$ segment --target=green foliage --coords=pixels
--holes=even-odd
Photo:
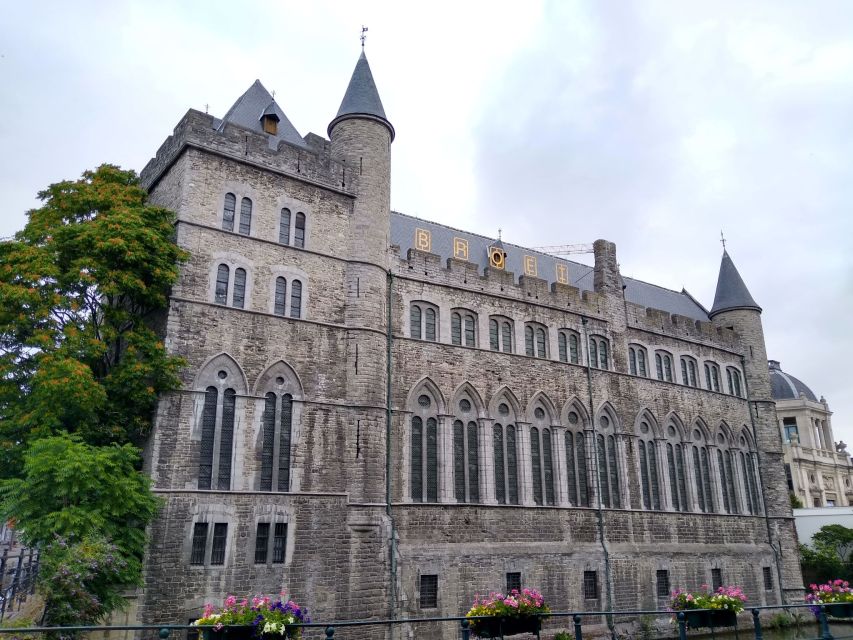
[[[805,585],[817,583],[825,583],[837,579],[853,581],[853,557],[850,552],[853,548],[853,529],[848,528],[841,525],[834,524],[822,527],[813,537],[811,546],[800,545],[800,561]]]
[[[78,433],[90,444],[140,443],[148,432],[158,393],[177,387],[180,360],[169,355],[151,327],[166,306],[169,290],[186,255],[174,242],[173,212],[149,205],[135,173],[104,164],[94,171],[86,171],[80,180],[59,182],[38,194],[44,205],[29,212],[29,223],[12,240],[0,242],[0,382],[0,476],[10,477],[20,472],[22,444],[63,431]]]
[[[797,509],[805,507],[802,501],[795,493],[791,492],[789,495],[790,505],[792,509]]]
[[[39,590],[45,600],[45,613],[43,624],[51,626],[68,626],[99,623],[112,611],[121,608],[127,603],[121,594],[125,588],[139,584],[139,574],[130,571],[127,562],[117,548],[100,535],[88,535],[81,540],[72,542],[59,538],[42,549],[41,556],[42,567],[38,581]]]
[[[158,510],[159,500],[150,491],[150,479],[135,469],[140,455],[132,445],[96,447],[82,442],[78,436],[62,435],[35,440],[25,453],[22,477],[5,480],[0,485],[0,516],[20,522],[22,539],[30,546],[50,544],[57,536],[78,540],[93,534],[102,535],[115,544],[128,561],[139,563],[145,543],[144,529]]]
[[[766,629],[786,629],[794,626],[795,622],[791,615],[786,612],[778,612],[771,616],[765,625]]]
[[[560,631],[555,634],[553,640],[573,640],[573,637],[571,633],[564,631]]]

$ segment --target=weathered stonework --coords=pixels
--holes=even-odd
[[[596,242],[593,291],[410,249],[404,258],[390,243],[390,125],[374,117],[350,116],[333,124],[329,141],[309,133],[306,149],[281,142],[271,150],[264,135],[190,110],[141,175],[153,201],[177,211],[177,242],[191,253],[172,292],[165,333],[168,350],[186,359],[182,389],[162,397],[145,462],[166,505],[152,528],[140,614],[144,622],[184,622],[199,615],[203,603],[226,595],[289,592],[319,620],[460,615],[476,594],[503,588],[506,572],[521,572],[523,585],[538,588],[560,610],[657,608],[656,571],[667,570],[672,587],[711,583],[711,569],[720,568],[726,584],[742,584],[752,603],[775,603],[800,592],[801,582],[775,412],[770,396],[760,312],[741,308],[702,321],[626,302],[612,242]],[[263,490],[266,428],[285,429],[267,421],[269,396],[291,401],[286,490]],[[492,434],[498,423],[516,428],[519,505],[499,504]],[[454,424],[465,402],[470,409],[472,455],[478,461],[466,489],[479,494],[474,504],[457,502],[459,465],[454,466]],[[435,423],[435,473],[413,471],[414,424],[422,414]],[[585,434],[587,445],[576,453],[588,476],[590,507],[579,506],[571,484],[565,433]],[[246,271],[243,309],[215,303],[218,265]],[[287,524],[283,560],[256,562],[257,524]],[[249,234],[222,230],[225,193],[253,201]],[[748,398],[706,388],[702,372],[705,361],[739,373]],[[280,211],[285,208],[306,213],[304,248],[279,243]],[[277,277],[302,282],[301,317],[276,313]],[[434,341],[413,338],[412,304],[422,302],[438,309]],[[222,563],[214,562],[210,536],[194,553],[195,525],[227,524]],[[491,315],[512,320],[513,354],[490,350]],[[451,309],[469,310],[475,318],[473,347],[454,344]],[[644,499],[640,445],[656,450],[658,489]],[[544,358],[525,355],[527,322],[547,329]],[[685,446],[683,490],[668,472],[666,452],[671,443]],[[438,607],[425,609],[420,601],[419,579],[426,574],[439,576]],[[707,451],[708,484],[703,499],[690,453],[694,445]],[[578,362],[561,361],[560,329],[580,338]],[[680,357],[694,358],[701,383],[693,387],[681,379]],[[672,355],[672,383],[655,377],[655,353]],[[628,344],[644,347],[646,375],[632,375]],[[606,366],[590,360],[589,335],[608,344]],[[598,571],[599,597],[584,599],[583,571]],[[435,481],[435,501],[420,503],[412,483]],[[217,416],[214,452],[204,452],[207,416]],[[233,433],[225,429],[223,401],[233,393]],[[210,489],[199,489],[207,455],[214,461]],[[601,483],[621,508],[605,508]],[[720,464],[717,451],[733,453],[734,467]],[[759,465],[751,486],[746,465],[750,459]],[[614,470],[609,481],[597,472],[600,463]],[[613,441],[613,462],[598,446]],[[768,587],[764,567],[773,570]]]

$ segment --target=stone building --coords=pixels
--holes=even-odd
[[[290,592],[320,620],[463,614],[477,593],[521,585],[538,588],[560,610],[634,609],[664,607],[671,588],[723,583],[743,585],[753,603],[772,603],[801,592],[801,580],[759,308],[724,252],[714,305],[709,312],[690,295],[620,276],[613,242],[596,241],[593,268],[390,210],[390,169],[394,128],[384,112],[367,60],[362,53],[327,138],[311,133],[301,138],[276,101],[257,81],[221,119],[190,109],[141,174],[154,202],[177,211],[176,239],[191,255],[173,289],[164,328],[168,350],[187,359],[183,388],[162,398],[146,456],[147,466],[166,505],[152,527],[140,613],[145,622],[195,619],[204,602],[235,594]]]
[[[772,395],[775,402],[783,444],[783,452],[789,490],[808,508],[842,506],[853,506],[853,467],[844,443],[834,441],[831,419],[832,413],[825,398],[818,399],[811,389],[795,377],[783,371],[778,361],[769,360],[769,368]]]

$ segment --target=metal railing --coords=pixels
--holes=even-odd
[[[35,593],[36,579],[39,569],[40,558],[38,550],[23,548],[18,549],[15,554],[10,555],[8,546],[0,554],[0,623],[17,606],[18,610],[26,600],[28,596]]]
[[[542,638],[541,622],[546,619],[551,627],[555,621],[563,619],[569,623],[569,635],[574,640],[608,637],[614,640],[641,638],[671,638],[681,640],[710,634],[712,638],[722,632],[739,639],[765,640],[765,626],[762,620],[768,612],[815,609],[811,604],[761,606],[749,608],[737,618],[743,624],[730,627],[713,626],[691,630],[685,612],[674,612],[666,610],[645,610],[557,612],[535,616],[542,619],[526,637]],[[399,636],[429,639],[454,636],[462,640],[473,640],[478,637],[472,629],[472,620],[508,621],[508,618],[451,616],[443,617],[317,622],[291,625],[302,630],[304,639],[346,640],[349,636],[348,631],[361,631],[369,627],[392,630],[405,626],[433,625],[426,634],[410,633]],[[173,633],[183,631],[210,640],[245,640],[252,636],[253,627],[235,626],[224,626],[219,629],[182,624],[159,624],[155,625],[139,625],[0,628],[0,640],[14,640],[18,638],[30,638],[36,634],[49,634],[53,637],[70,638],[93,632],[135,632],[136,637],[148,639],[175,640]],[[853,638],[853,618],[847,620],[842,634],[833,634],[830,619],[832,615],[831,607],[821,606],[812,620],[812,611],[807,611],[809,622],[799,621],[797,627],[813,627],[815,635],[796,635],[799,640],[839,640]],[[666,631],[644,632],[619,631],[616,626],[618,617],[636,623],[645,616],[672,619],[672,624]],[[436,636],[434,626],[441,623],[453,623],[456,630]],[[550,639],[561,630],[553,628],[544,631]],[[504,638],[500,628],[496,635],[482,637]],[[371,633],[368,638],[381,637]],[[360,637],[365,637],[364,633],[356,633]]]

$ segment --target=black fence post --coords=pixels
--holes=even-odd
[[[335,631],[333,626],[327,626],[325,630],[325,635],[327,639],[333,639],[334,637]]]
[[[754,636],[755,640],[763,640],[763,634],[759,615],[760,613],[758,609],[752,609],[752,613],[754,625]]]
[[[467,619],[461,621],[461,636],[462,640],[470,640],[470,623]]]
[[[573,617],[575,633],[575,640],[582,640],[582,619],[580,615],[575,614]]]
[[[36,584],[39,571],[40,567],[40,551],[37,548],[35,558],[35,565],[32,583],[30,593],[35,595],[36,589]]]
[[[11,595],[9,595],[9,598],[12,603],[14,603],[20,581],[20,577],[22,569],[23,561],[23,553],[20,553],[17,557],[18,562],[17,563],[11,589]]]
[[[6,596],[5,581],[7,561],[8,552],[8,548],[4,548],[3,551],[2,556],[0,556],[0,622],[4,619],[6,607]]]
[[[679,631],[679,640],[687,640],[686,629],[686,619],[683,611],[677,614],[677,619]]]
[[[821,629],[821,640],[835,640],[831,633],[828,626],[828,622],[826,612],[826,608],[823,604],[820,607],[820,612],[819,616]]]

